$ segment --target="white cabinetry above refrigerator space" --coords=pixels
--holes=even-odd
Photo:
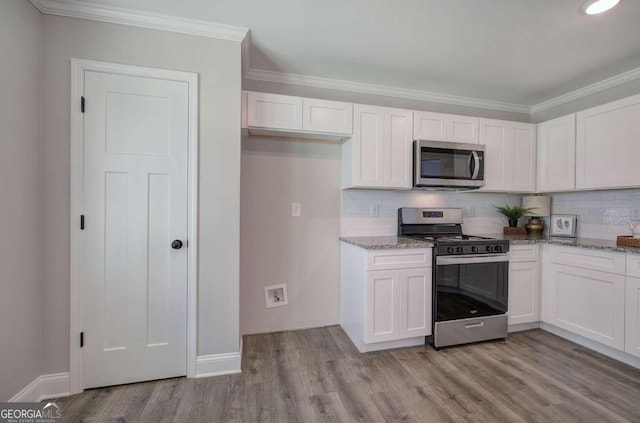
[[[243,117],[242,127],[247,129],[248,136],[276,136],[288,138],[313,139],[341,142],[351,137],[353,130],[353,104],[340,102],[305,98],[275,94],[252,92],[242,92]]]

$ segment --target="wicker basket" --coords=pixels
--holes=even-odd
[[[524,227],[504,227],[503,230],[503,234],[506,235],[526,235],[526,231]]]
[[[620,246],[629,247],[640,248],[640,238],[634,238],[631,236],[618,236],[617,239],[617,245]]]

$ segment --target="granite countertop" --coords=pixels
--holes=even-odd
[[[381,249],[400,249],[423,248],[429,248],[433,247],[433,243],[399,236],[365,236],[361,237],[340,237],[341,241],[366,249],[376,250]]]
[[[592,249],[607,250],[615,252],[622,252],[640,254],[640,248],[617,246],[616,240],[610,240],[590,238],[580,238],[550,237],[546,236],[540,237],[529,237],[524,235],[482,234],[484,236],[509,241],[511,245],[523,245],[543,243],[548,244],[571,246]]]
[[[589,238],[576,238],[550,237],[546,236],[533,238],[526,235],[481,234],[476,235],[503,240],[508,240],[511,245],[526,245],[543,243],[548,244],[571,246],[591,249],[606,250],[616,252],[623,252],[627,253],[640,254],[640,248],[627,247],[617,246],[615,240],[609,240]],[[399,236],[367,236],[363,237],[340,237],[341,241],[366,249],[377,250],[375,249],[429,248],[433,247],[433,243]]]

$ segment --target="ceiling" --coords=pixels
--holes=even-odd
[[[587,16],[580,11],[585,0],[270,0],[81,0],[85,4],[104,5],[250,28],[249,67],[254,71],[270,71],[431,93],[531,106],[640,67],[640,0],[622,0],[617,7],[601,15]]]

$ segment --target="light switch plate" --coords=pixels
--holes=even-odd
[[[294,217],[300,217],[301,215],[301,203],[292,203],[291,208],[291,215]]]
[[[379,205],[377,204],[371,204],[370,207],[370,217],[378,217],[379,215]]]

